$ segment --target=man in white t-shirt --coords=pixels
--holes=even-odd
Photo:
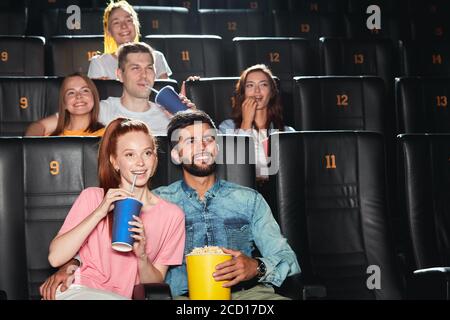
[[[155,74],[153,57],[151,47],[144,43],[139,42],[137,43],[127,43],[119,47],[118,52],[118,62],[117,77],[123,84],[123,93],[121,97],[110,97],[100,102],[99,121],[106,125],[117,117],[125,117],[144,121],[150,128],[154,134],[166,134],[166,128],[172,115],[162,107],[148,100],[155,80]],[[27,128],[26,135],[44,136],[48,135],[55,130],[57,124],[58,114],[44,118],[33,123]],[[191,108],[196,108],[186,97],[180,95],[181,101]]]
[[[88,71],[88,77],[94,79],[117,79],[116,70],[118,66],[118,59],[114,55],[110,54],[102,54],[94,56],[91,60]],[[172,73],[172,72],[163,54],[159,51],[153,50],[154,60],[155,62],[154,67],[156,75],[156,79],[167,79]]]

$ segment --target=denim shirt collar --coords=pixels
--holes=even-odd
[[[206,191],[205,195],[205,199],[214,198],[218,193],[222,185],[223,184],[221,179],[216,179],[216,180],[212,187]],[[197,199],[198,197],[197,191],[191,187],[183,180],[182,181],[181,186],[183,191],[184,191],[189,198],[192,198]]]

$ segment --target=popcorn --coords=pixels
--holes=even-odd
[[[223,255],[225,254],[221,248],[217,246],[204,246],[204,247],[197,248],[199,247],[193,249],[189,254],[190,255]]]

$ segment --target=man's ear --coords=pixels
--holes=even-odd
[[[116,70],[116,76],[118,80],[119,78],[119,81],[123,83],[122,72],[123,72],[121,68],[118,67]]]
[[[177,165],[180,165],[181,163],[180,155],[179,154],[176,146],[172,148],[171,153],[171,158],[173,163]]]

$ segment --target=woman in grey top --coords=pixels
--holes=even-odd
[[[125,1],[120,1],[110,3],[105,10],[103,19],[104,33],[104,53],[93,57],[89,65],[88,76],[95,79],[117,79],[116,72],[118,66],[118,62],[116,54],[117,49],[121,44],[129,42],[138,42],[140,34],[140,26],[137,14],[133,7]],[[155,64],[156,79],[167,79],[172,73],[163,54],[155,49],[153,52]]]
[[[282,108],[280,99],[280,95],[272,74],[268,67],[262,64],[258,64],[250,67],[243,71],[237,83],[232,102],[232,119],[224,120],[219,126],[219,130],[223,133],[252,135],[255,141],[256,157],[256,174],[259,181],[262,182],[267,179],[269,174],[267,152],[268,148],[267,143],[269,134],[278,131],[294,131],[293,127],[285,126],[282,115]]]

